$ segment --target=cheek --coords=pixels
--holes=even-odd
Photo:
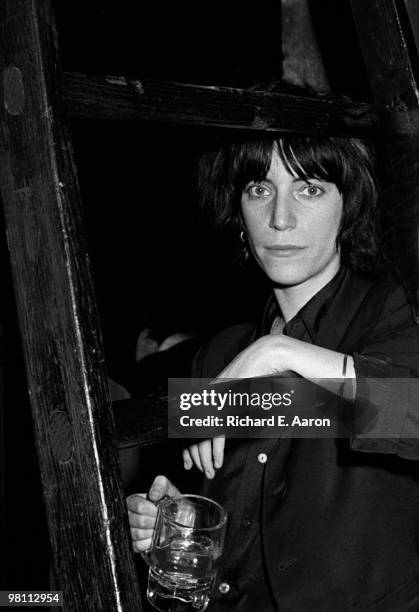
[[[323,214],[321,218],[313,219],[312,227],[314,232],[316,232],[319,239],[319,242],[324,241],[334,244],[338,235],[341,223],[342,215],[342,208],[340,207],[334,208],[327,213]]]
[[[249,241],[253,242],[253,243],[257,242],[258,238],[263,231],[263,224],[260,215],[255,214],[255,212],[250,213],[242,210],[242,216],[244,225]]]

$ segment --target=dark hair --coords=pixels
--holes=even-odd
[[[375,174],[375,157],[372,147],[367,143],[356,138],[347,139],[335,137],[302,137],[298,136],[280,137],[272,135],[234,142],[203,155],[198,166],[198,189],[201,205],[211,217],[215,226],[229,228],[238,239],[241,226],[241,195],[246,186],[253,181],[258,182],[265,179],[270,167],[273,150],[277,152],[287,169],[303,180],[313,178],[334,183],[343,197],[343,215],[336,242],[340,249],[342,262],[357,271],[372,272],[382,269],[384,260],[378,242],[376,203],[377,199],[377,180]]]

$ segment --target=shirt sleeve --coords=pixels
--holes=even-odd
[[[223,330],[217,334],[205,345],[197,352],[193,361],[191,369],[191,378],[215,378],[238,353],[251,343],[254,338],[254,333],[255,327],[254,323],[243,323],[235,325]]]
[[[419,326],[414,322],[405,291],[399,286],[387,295],[380,313],[362,348],[353,354],[357,385],[355,404],[355,414],[362,412],[362,406],[368,403],[369,409],[369,417],[366,424],[354,434],[351,440],[351,449],[358,451],[391,454],[395,454],[403,458],[419,460]]]

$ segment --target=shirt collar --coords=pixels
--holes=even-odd
[[[291,337],[322,346],[326,348],[336,349],[344,334],[350,322],[365,296],[372,283],[368,280],[342,266],[336,274],[317,294],[312,297],[286,325],[283,333]],[[281,314],[273,293],[268,300],[258,330],[258,336],[269,334],[274,318]]]

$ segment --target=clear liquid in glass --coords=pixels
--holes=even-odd
[[[221,552],[214,544],[210,538],[203,535],[194,534],[189,537],[176,534],[161,547],[155,546],[151,553],[151,562],[147,594],[149,601],[159,610],[163,612],[200,612],[206,609]]]

